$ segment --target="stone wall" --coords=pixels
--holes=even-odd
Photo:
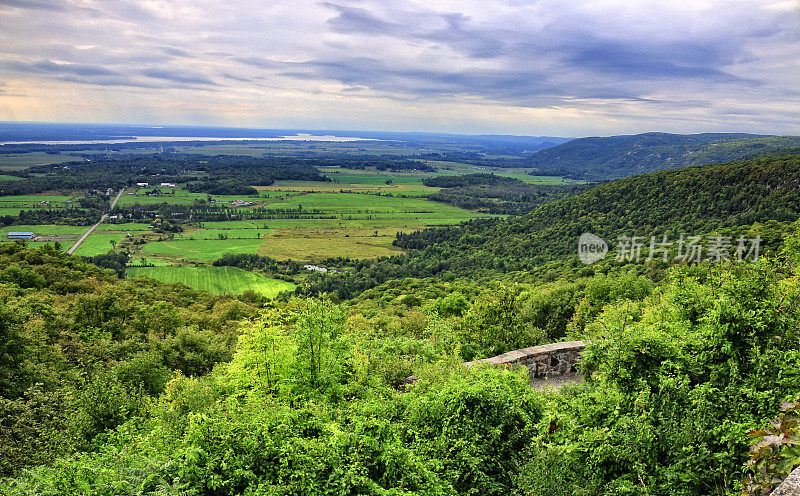
[[[515,350],[493,357],[473,362],[467,362],[463,365],[470,367],[476,363],[488,363],[493,365],[510,366],[524,366],[528,369],[531,379],[535,379],[562,375],[576,372],[576,365],[586,344],[582,341],[571,341],[555,343]]]
[[[800,467],[798,467],[770,494],[773,496],[796,496],[800,494]]]
[[[536,346],[512,351],[493,357],[471,362],[464,362],[465,366],[470,367],[477,363],[486,363],[499,366],[507,366],[512,367],[523,366],[527,368],[533,385],[540,379],[551,378],[569,374],[575,374],[577,370],[576,366],[586,345],[583,341],[569,341]],[[406,391],[408,386],[416,382],[418,378],[414,376],[410,376],[396,384],[397,390]]]

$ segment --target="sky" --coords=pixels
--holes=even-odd
[[[289,1],[271,0],[0,0],[0,121],[22,121],[221,126],[566,136],[601,136],[652,131],[677,132],[750,132],[768,134],[800,134],[800,0],[623,0],[446,0],[442,1],[372,0]]]

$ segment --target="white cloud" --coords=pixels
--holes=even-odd
[[[710,0],[685,2],[571,1],[556,0],[488,2],[482,1],[396,2],[335,0],[290,2],[183,0],[25,2],[21,0],[1,0],[0,70],[8,84],[0,95],[0,120],[54,120],[301,127],[498,132],[525,134],[610,134],[642,130],[800,133],[796,80],[800,80],[800,9],[796,2],[753,0]]]

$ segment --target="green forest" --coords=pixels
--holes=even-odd
[[[0,493],[11,495],[297,495],[752,496],[766,494],[799,463],[800,381],[800,156],[790,150],[728,162],[657,171],[607,182],[549,182],[517,166],[523,155],[485,172],[487,158],[472,160],[468,150],[441,149],[437,152],[313,157],[161,153],[32,166],[0,182],[3,235],[30,230],[35,238],[0,243]],[[566,341],[585,341],[576,379],[561,383],[530,376],[527,369],[474,362],[523,348]],[[678,240],[684,235],[727,240],[760,239],[760,256],[682,259],[677,245],[662,256],[650,257],[650,238]],[[609,255],[590,266],[578,260],[578,237],[590,232],[608,242]],[[644,238],[641,262],[621,257],[619,239]],[[95,222],[99,226],[75,255],[64,250]]]

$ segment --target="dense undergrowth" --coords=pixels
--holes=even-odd
[[[3,383],[15,386],[3,391],[2,415],[5,480],[0,485],[5,494],[281,494],[682,495],[737,494],[747,473],[748,432],[763,427],[778,414],[781,402],[800,396],[800,296],[797,283],[798,235],[793,235],[784,255],[750,263],[674,267],[658,284],[635,272],[558,279],[533,285],[500,283],[493,287],[455,281],[409,279],[392,282],[343,304],[316,298],[269,303],[213,297],[174,286],[112,282],[113,274],[46,250],[3,249],[4,260],[15,260],[2,273],[4,343],[28,350],[23,360],[3,349]],[[582,366],[587,381],[554,394],[531,390],[525,371],[462,367],[462,360],[565,337],[590,339]],[[200,333],[213,329],[202,343],[220,352],[190,369],[172,352],[182,332]],[[36,315],[40,304],[54,306],[58,332]],[[89,326],[83,320],[130,303],[139,311],[113,313]],[[412,371],[420,380],[404,393],[392,386]],[[61,333],[70,328],[76,337],[32,340],[37,333]],[[101,291],[123,291],[114,304],[102,306]],[[78,271],[69,287],[56,285],[66,270]],[[215,319],[223,308],[238,308],[237,318]],[[58,350],[73,350],[76,354],[44,360]],[[216,349],[212,336],[229,336]],[[171,313],[178,316],[173,327],[164,324]]]

